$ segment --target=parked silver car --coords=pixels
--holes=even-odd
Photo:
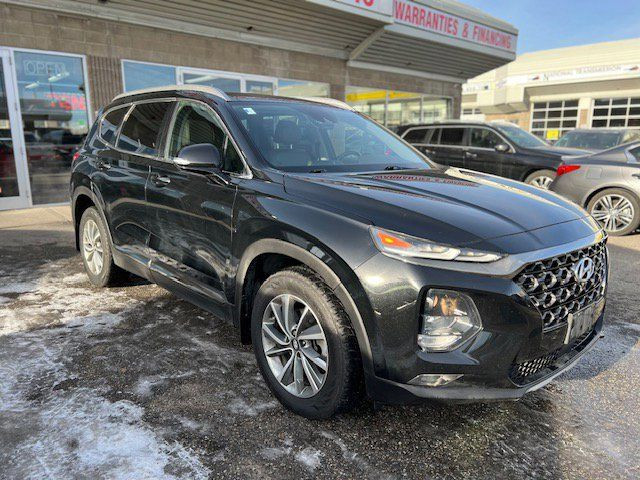
[[[551,190],[585,207],[589,212],[603,227],[610,235],[625,235],[634,231],[640,226],[640,140],[622,145],[597,153],[583,156],[563,157],[563,164],[557,169],[557,177],[551,185]]]

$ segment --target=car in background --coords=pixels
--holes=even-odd
[[[606,150],[617,146],[623,144],[635,141],[640,141],[640,130],[628,129],[575,129],[564,134],[554,145],[555,147],[575,148],[589,150],[595,152]]]
[[[579,157],[570,157],[558,168],[557,176],[550,189],[584,207],[603,227],[611,235],[627,235],[640,227],[640,140],[597,153]]]
[[[404,126],[398,129],[398,134],[406,141],[428,156],[432,160],[440,164],[463,168],[497,175],[521,181],[542,188],[547,189],[555,177],[556,170],[562,161],[562,156],[569,154],[577,155],[587,153],[585,150],[569,149],[551,146],[543,140],[511,123],[503,122],[466,122],[452,121],[429,124]]]

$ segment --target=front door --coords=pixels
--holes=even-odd
[[[0,49],[0,210],[29,207],[27,174],[25,166],[26,162],[24,156],[25,151],[17,107],[16,91],[11,68],[9,51]]]
[[[480,127],[470,129],[468,146],[465,150],[465,168],[472,170],[498,175],[503,175],[503,166],[507,153],[496,151],[495,147],[500,144],[506,143],[496,133],[486,128]]]
[[[149,246],[155,253],[152,265],[152,273],[156,282],[180,294],[188,295],[190,299],[211,311],[224,316],[228,307],[225,294],[225,287],[229,274],[231,251],[233,207],[236,191],[235,178],[225,173],[214,175],[185,170],[177,166],[173,160],[185,146],[207,143],[214,145],[220,152],[226,172],[232,173],[237,163],[233,161],[237,154],[218,116],[209,106],[194,102],[179,102],[171,122],[172,128],[168,135],[164,158],[153,161],[147,188],[147,200],[153,214],[153,230]]]

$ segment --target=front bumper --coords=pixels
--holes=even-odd
[[[571,367],[594,345],[600,336],[604,314],[604,299],[600,300],[602,308],[593,328],[575,344],[564,345],[569,326],[560,324],[544,330],[540,312],[531,299],[514,280],[517,271],[497,274],[481,271],[444,269],[439,265],[434,266],[404,262],[380,254],[374,257],[356,270],[371,304],[371,311],[363,317],[371,347],[373,370],[366,373],[367,392],[372,399],[385,403],[412,403],[426,398],[450,401],[471,401],[516,400],[526,393],[540,388]],[[483,323],[482,331],[455,350],[448,352],[424,352],[417,345],[416,341],[420,326],[420,315],[424,298],[430,287],[462,291],[473,299]],[[446,385],[435,387],[413,385],[409,381],[422,374],[461,374],[461,378]],[[544,364],[524,382],[514,379],[513,368],[540,361]],[[580,248],[602,240],[599,236],[584,239]],[[565,250],[559,248],[558,253],[573,251],[577,244],[573,243]],[[534,260],[546,258],[544,254]]]

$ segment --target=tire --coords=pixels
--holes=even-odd
[[[534,172],[528,175],[525,180],[525,183],[535,186],[539,188],[548,189],[551,184],[556,176],[556,172],[552,170],[546,169],[542,169]]]
[[[112,248],[106,226],[99,213],[95,207],[90,207],[83,212],[79,227],[79,244],[85,270],[90,281],[94,286],[101,287],[115,286],[121,283],[126,276],[126,272],[115,265],[112,255]],[[95,257],[100,256],[102,262],[96,262]],[[102,263],[98,269],[96,263]]]
[[[627,190],[616,188],[610,188],[597,193],[588,203],[587,208],[588,212],[600,223],[610,236],[622,236],[634,232],[640,225],[640,202],[637,197]],[[609,208],[618,214],[612,215],[608,214]],[[621,205],[623,208],[616,208]]]
[[[305,267],[294,267],[272,274],[259,288],[253,304],[251,332],[254,351],[261,374],[274,396],[287,408],[297,414],[310,419],[326,419],[336,414],[352,410],[363,397],[362,365],[358,344],[348,317],[338,300],[319,276]],[[271,340],[271,336],[264,332],[264,328],[278,328],[271,302],[283,306],[287,297],[294,313],[290,314],[295,320],[290,324],[295,325],[306,305],[309,309],[298,329],[292,328],[296,336],[287,339],[282,333],[278,339],[288,341],[291,354],[285,353],[267,358],[266,350],[274,351],[274,347],[287,348]],[[321,333],[326,340],[323,345],[321,340],[305,340],[315,320],[320,326],[314,329],[319,338]],[[276,377],[276,370],[282,371],[289,357],[293,359],[290,368],[280,382]],[[296,355],[300,358],[298,372],[304,373],[303,384],[295,382]],[[324,375],[323,370],[309,360],[315,354],[321,360],[326,359]],[[312,385],[311,376],[316,380],[322,376],[316,391]],[[310,365],[314,368],[314,374],[310,374],[304,369]]]

